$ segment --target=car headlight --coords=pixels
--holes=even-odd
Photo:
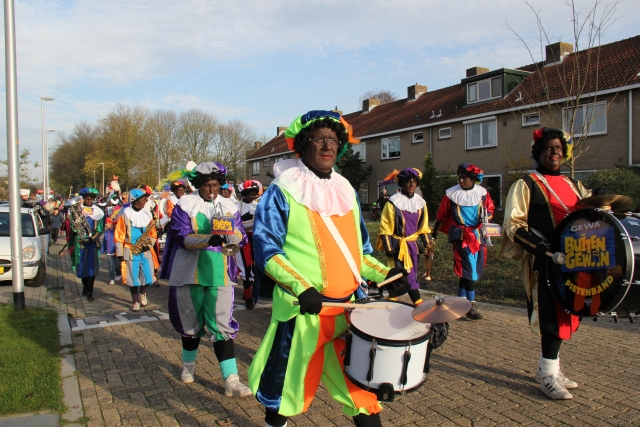
[[[22,253],[23,261],[29,261],[33,259],[36,254],[36,250],[34,246],[28,246],[24,248],[23,249]]]

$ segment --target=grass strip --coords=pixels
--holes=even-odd
[[[66,409],[62,401],[59,347],[59,338],[57,324],[58,315],[55,311],[35,308],[27,308],[22,311],[15,311],[13,305],[0,305],[0,414],[23,413],[44,410],[50,410],[63,413]]]

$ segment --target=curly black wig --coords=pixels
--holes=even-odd
[[[401,187],[405,185],[408,181],[412,179],[416,181],[418,186],[419,186],[421,181],[419,177],[414,175],[406,174],[406,175],[401,173],[399,174],[398,175],[398,179],[397,184]]]
[[[217,180],[221,186],[226,182],[226,175],[224,174],[214,172],[209,174],[199,174],[190,181],[195,188],[199,189],[201,185],[211,180]]]
[[[175,193],[179,188],[183,188],[185,191],[186,193],[186,185],[181,183],[175,183],[170,186],[170,191]]]
[[[567,142],[563,131],[558,129],[546,127],[542,129],[542,136],[534,140],[531,147],[531,153],[534,160],[539,163],[540,159],[540,155],[546,143],[551,140],[558,138],[561,142],[562,146],[563,158],[566,156],[567,150]]]
[[[328,128],[332,130],[336,133],[339,143],[337,153],[341,153],[348,145],[348,134],[343,124],[327,117],[316,121],[301,130],[295,137],[294,142],[294,151],[300,155],[303,154],[314,130],[324,128]]]

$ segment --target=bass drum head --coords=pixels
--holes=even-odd
[[[560,252],[565,255],[565,263],[561,265],[556,264],[548,257],[546,261],[546,273],[552,295],[562,308],[576,316],[591,317],[614,311],[624,298],[629,288],[625,283],[629,283],[633,275],[634,266],[633,249],[629,240],[621,238],[628,233],[617,216],[599,209],[583,209],[574,212],[565,217],[555,230],[551,238],[550,249],[552,253]]]
[[[372,337],[381,342],[391,342],[396,341],[401,343],[410,342],[423,341],[430,336],[431,324],[418,322],[412,317],[413,307],[400,302],[386,301],[380,301],[378,302],[370,302],[362,305],[357,304],[350,316],[350,320],[352,327],[356,329],[355,333],[365,339]],[[381,305],[392,305],[391,309],[371,308],[371,307]]]

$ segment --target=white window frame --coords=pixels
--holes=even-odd
[[[444,128],[440,128],[438,131],[438,138],[439,140],[446,139],[450,139],[452,134],[451,127],[446,127]],[[449,135],[447,136],[442,136],[442,133],[440,133],[444,130],[448,130],[449,131]]]
[[[264,159],[263,162],[263,167],[269,167],[269,159],[268,157]]]
[[[526,127],[539,125],[541,122],[540,118],[540,114],[539,112],[536,112],[532,113],[523,113],[522,116],[522,127]],[[535,117],[536,115],[538,119],[537,122],[527,122],[527,118],[531,117]]]
[[[586,121],[586,116],[585,107],[594,107],[597,105],[603,105],[604,107],[603,111],[604,115],[604,130],[602,131],[593,132],[589,131],[586,136],[606,135],[608,130],[607,121],[607,100],[593,103],[580,104],[577,109],[582,109],[583,125]],[[563,129],[567,132],[571,131],[568,129],[569,125],[567,119],[568,111],[574,109],[571,107],[566,107],[562,109],[563,125]],[[584,134],[575,132],[573,135],[575,137],[580,137]]]
[[[498,189],[498,193],[500,198],[499,203],[499,205],[496,205],[496,208],[501,208],[502,206],[502,190],[501,192],[503,180],[502,175],[503,174],[494,174],[490,175],[486,175],[483,177],[483,181],[488,178],[492,178],[499,177],[500,179],[500,186]],[[495,202],[494,200],[494,204],[495,206]]]
[[[255,161],[253,162],[252,163],[252,176],[255,176],[260,174],[260,163],[259,161]]]
[[[389,154],[388,144],[390,139],[398,139],[399,147],[399,151],[401,154],[401,140],[399,135],[387,138],[383,138],[381,141],[381,160],[386,160],[400,158],[400,155],[395,156],[391,157]],[[386,158],[385,155],[385,144],[386,146]]]
[[[412,134],[412,144],[420,143],[424,142],[424,132],[417,132]],[[421,135],[421,139],[419,140],[415,139],[417,135]]]
[[[493,94],[493,88],[492,79],[502,79],[502,76],[495,76],[490,78],[489,78],[472,82],[467,84],[467,91],[466,95],[468,104],[476,103],[494,99],[501,98],[503,89],[501,80],[501,92],[498,96]],[[490,93],[490,97],[486,98],[480,99],[479,90],[479,84],[489,81]],[[475,89],[476,99],[472,101],[470,98],[470,88],[475,85]]]
[[[493,148],[498,146],[497,117],[495,116],[490,116],[472,120],[464,121],[462,122],[465,127],[465,149],[468,150],[480,149]],[[482,145],[482,144],[478,147],[469,147],[468,129],[468,125],[472,125],[480,123],[491,122],[493,121],[495,124],[495,129],[496,133],[495,138],[496,138],[495,145]],[[481,133],[482,137],[482,130]]]
[[[366,162],[366,141],[363,141],[358,144],[352,144],[351,147],[352,151],[356,152],[360,154],[361,162]]]
[[[369,189],[368,182],[364,182],[360,184],[360,187],[358,191],[360,196],[360,203],[363,204],[368,204],[369,202]]]

